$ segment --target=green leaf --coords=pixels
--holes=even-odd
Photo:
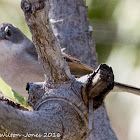
[[[27,107],[28,106],[24,97],[17,93],[12,89],[11,90],[11,86],[10,88],[0,77],[0,90],[4,95],[5,96],[9,98],[17,103],[21,104],[22,106]]]

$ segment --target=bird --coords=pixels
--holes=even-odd
[[[28,98],[28,94],[26,90],[26,85],[29,81],[30,83],[34,82],[42,82],[45,80],[44,75],[44,73],[41,65],[38,61],[38,55],[35,46],[31,40],[24,35],[22,31],[13,25],[9,23],[0,23],[0,76],[3,80],[6,83],[14,90],[18,93],[23,96],[27,99]],[[63,58],[65,59],[68,64],[69,68],[70,68],[71,74],[78,78],[85,75],[93,73],[94,71],[91,67],[83,63],[79,60],[69,55],[68,55],[62,51]],[[131,92],[135,94],[140,94],[140,89],[135,87],[120,83],[116,82],[114,82],[114,86],[118,87],[116,88],[122,91]]]

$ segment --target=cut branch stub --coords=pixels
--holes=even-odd
[[[22,8],[24,12],[30,14],[28,13],[32,14],[39,10],[42,10],[45,6],[45,1],[47,0],[25,0],[21,2],[21,8]]]
[[[60,45],[57,40],[52,30],[52,28],[49,20],[50,8],[50,4],[48,1],[42,0],[22,0],[21,7],[23,9],[25,16],[26,21],[29,27],[32,34],[33,41],[39,55],[39,59],[42,64],[44,71],[47,83],[59,83],[67,81],[71,79],[71,76],[69,68],[66,62],[63,57],[61,52]],[[51,85],[53,84],[48,84]]]
[[[104,99],[109,92],[109,91],[113,89],[114,85],[114,75],[111,67],[110,67],[105,64],[101,64],[95,71],[88,79],[84,89],[84,93],[83,96],[85,97],[84,100],[86,103],[87,105],[88,103],[88,99],[93,99],[93,105],[94,109],[97,109],[102,104]]]

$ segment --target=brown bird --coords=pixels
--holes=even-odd
[[[81,61],[77,59],[72,57],[73,56],[68,55],[63,53],[64,57],[68,63],[70,70],[72,74],[73,76],[74,74],[74,76],[79,78],[80,77],[94,72],[94,70],[89,66],[81,62],[79,62]],[[138,95],[140,95],[140,88],[139,88],[125,84],[120,83],[118,82],[114,82],[114,88],[115,86],[114,90],[115,89],[114,91],[124,92],[128,92]]]
[[[92,73],[94,70],[89,66],[83,63],[79,60],[71,56],[64,53],[62,53],[64,57],[64,58],[67,62],[69,66],[72,76],[73,75],[78,78],[85,75]]]
[[[43,82],[44,80],[44,74],[39,63],[38,62],[38,55],[36,51],[35,47],[31,40],[30,40],[17,28],[11,24],[7,23],[1,23],[0,26],[0,75],[5,82],[13,89],[18,93],[27,98],[28,95],[25,86],[28,82]],[[64,58],[65,58],[68,63],[71,72],[73,76],[79,77],[92,73],[94,70],[89,66],[80,62],[78,59],[74,58],[73,57],[63,53]],[[135,94],[140,95],[140,89],[127,85],[115,82],[114,84],[119,90],[133,93]]]

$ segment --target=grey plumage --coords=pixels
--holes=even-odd
[[[44,81],[44,77],[43,70],[41,66],[38,61],[38,56],[35,48],[34,45],[31,40],[28,39],[19,29],[15,27],[11,24],[7,23],[1,23],[0,26],[0,75],[5,82],[13,89],[17,92],[21,94],[23,96],[27,98],[28,96],[27,92],[25,87],[27,82],[42,82]]]
[[[28,54],[32,56],[37,62],[38,60],[38,55],[36,50],[34,44],[30,41],[28,45],[25,49],[25,50],[27,53]]]

